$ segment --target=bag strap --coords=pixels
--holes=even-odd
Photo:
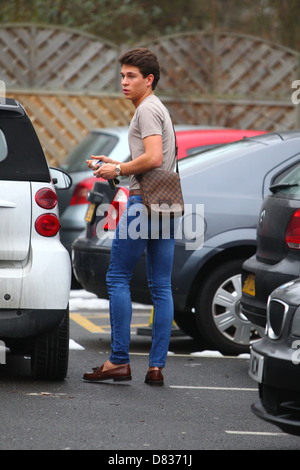
[[[178,160],[178,147],[176,135],[175,128],[173,122],[174,121],[171,121],[172,123],[174,133],[175,141],[175,151],[176,167],[176,172],[179,173]]]
[[[173,127],[174,136],[175,140],[175,151],[176,167],[176,171],[179,175],[178,157],[178,146],[176,134],[174,125],[172,120],[171,118],[171,122]],[[137,176],[140,176],[141,179],[142,175],[135,175],[138,180]],[[131,154],[130,156],[130,160],[132,160]]]

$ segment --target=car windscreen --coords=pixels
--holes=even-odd
[[[108,155],[116,145],[118,141],[118,137],[102,132],[92,132],[70,152],[66,158],[59,166],[62,169],[70,173],[84,171],[88,169],[86,162],[86,160],[90,159],[91,155]]]
[[[33,181],[50,182],[50,175],[48,165],[42,148],[38,138],[31,122],[27,115],[23,115],[15,113],[10,113],[0,111],[0,180],[29,181]]]

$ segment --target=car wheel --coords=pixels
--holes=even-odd
[[[198,347],[202,349],[207,349],[208,346],[205,340],[201,335],[198,329],[196,319],[194,313],[190,312],[179,313],[175,311],[174,314],[175,322],[182,332],[194,339],[196,342]],[[197,334],[194,333],[197,332]]]
[[[184,314],[180,313],[177,313],[175,310],[174,314],[174,318],[177,325],[185,334],[189,336],[193,336],[194,333],[197,328],[196,320],[194,315],[190,312],[185,312]]]
[[[264,335],[264,329],[253,325],[241,312],[240,305],[240,301],[242,292],[241,283],[241,269],[244,259],[236,259],[220,265],[209,274],[207,279],[201,286],[201,290],[196,301],[196,319],[198,328],[213,349],[217,349],[224,354],[235,355],[242,353],[249,352],[249,348],[252,343]]]
[[[53,380],[57,381],[64,380],[67,374],[69,350],[69,311],[68,308],[60,324],[53,330],[43,334],[35,338],[33,350],[31,357],[31,371],[33,379],[44,380]]]

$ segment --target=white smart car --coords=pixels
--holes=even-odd
[[[55,186],[67,189],[72,183],[67,174],[57,169],[49,169],[45,156],[32,124],[22,105],[15,100],[0,98],[0,337],[1,345],[12,352],[31,356],[32,376],[37,379],[54,380],[63,380],[67,374],[69,345],[69,316],[68,307],[71,277],[70,256],[59,240],[59,221]]]

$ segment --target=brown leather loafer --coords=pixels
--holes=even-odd
[[[164,378],[162,373],[160,369],[156,369],[148,371],[145,377],[145,383],[149,384],[150,385],[157,385],[162,386],[164,383]]]
[[[126,381],[132,379],[130,365],[126,364],[127,365],[122,365],[118,367],[104,371],[103,370],[103,365],[97,368],[93,368],[93,372],[84,374],[83,379],[87,381],[94,382],[99,382],[108,380],[119,381]]]

